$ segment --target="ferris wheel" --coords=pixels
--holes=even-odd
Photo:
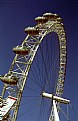
[[[0,98],[0,109],[1,107],[0,116],[0,120],[7,121],[14,121],[18,120],[19,121],[18,114],[19,116],[19,111],[21,111],[21,107],[23,100],[25,105],[26,102],[26,109],[24,104],[24,109],[27,110],[28,103],[31,104],[28,102],[33,102],[32,107],[32,113],[31,115],[27,114],[27,120],[32,120],[32,117],[34,120],[45,121],[43,120],[50,121],[60,121],[58,113],[59,113],[60,109],[60,103],[68,104],[70,101],[66,99],[62,98],[63,91],[64,89],[64,85],[66,70],[66,52],[67,54],[66,47],[66,36],[64,26],[62,19],[58,14],[46,13],[42,16],[36,17],[35,20],[37,23],[37,25],[33,27],[26,27],[25,31],[27,35],[22,44],[17,46],[13,48],[13,52],[16,54],[11,65],[8,73],[4,75],[0,76],[0,80],[4,83],[4,86],[2,90],[2,94]],[[31,109],[31,106],[29,106],[28,110],[30,107]]]

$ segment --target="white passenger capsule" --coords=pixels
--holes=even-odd
[[[46,13],[42,15],[49,20],[52,19],[56,19],[60,16],[57,14],[50,13]]]
[[[47,22],[49,20],[47,18],[43,17],[36,17],[35,20],[38,24],[43,24]]]
[[[25,29],[25,32],[30,35],[33,36],[34,35],[38,35],[39,33],[39,29],[37,29],[34,27],[29,27]]]
[[[16,76],[8,74],[0,76],[0,80],[5,83],[7,84],[14,85],[12,86],[17,85],[18,79]]]
[[[57,21],[61,22],[62,23],[63,22],[62,18],[59,17],[58,19],[57,17]]]
[[[27,54],[31,51],[30,50],[28,47],[24,46],[20,45],[22,46],[18,46],[13,48],[13,52],[20,55],[29,55]]]

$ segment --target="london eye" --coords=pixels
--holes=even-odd
[[[15,56],[13,60],[9,70],[8,73],[0,76],[0,79],[4,84],[2,91],[2,94],[0,98],[0,110],[1,108],[0,115],[0,120],[3,121],[14,121],[18,120],[19,121],[19,117],[23,115],[23,113],[21,110],[22,107],[24,112],[26,112],[25,115],[29,121],[33,120],[36,121],[60,121],[59,116],[60,107],[60,103],[68,104],[70,101],[66,99],[62,98],[66,73],[66,58],[67,54],[66,41],[66,35],[64,26],[62,18],[57,14],[50,13],[46,13],[41,16],[35,18],[35,20],[37,24],[34,26],[25,28],[25,30],[26,36],[21,45],[18,45],[12,49],[15,54]],[[22,119],[25,120],[27,119]]]

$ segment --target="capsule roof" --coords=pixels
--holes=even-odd
[[[38,35],[39,33],[39,29],[37,29],[34,27],[27,27],[26,29],[25,27],[25,32],[28,34],[33,36],[34,35]]]
[[[36,16],[35,21],[39,24],[43,24],[47,22],[49,20],[47,18],[43,17],[39,17],[41,16],[37,17]]]

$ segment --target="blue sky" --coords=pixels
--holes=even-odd
[[[67,37],[67,67],[65,84],[64,89],[64,94],[63,96],[71,100],[71,102],[77,113],[78,111],[78,89],[78,2],[73,0],[68,1],[62,0],[32,0],[34,1],[30,0],[9,0],[0,0],[0,74],[4,74],[8,72],[10,66],[13,59],[15,55],[12,50],[13,47],[19,44],[21,44],[24,39],[26,35],[24,32],[25,27],[29,26],[33,26],[36,24],[34,20],[34,18],[43,14],[46,12],[58,13],[63,19],[65,26],[66,33]],[[72,117],[70,121],[77,121],[78,119],[74,117],[77,117],[75,116]],[[20,117],[18,121],[21,121]],[[0,84],[2,87],[2,83],[0,83]]]

